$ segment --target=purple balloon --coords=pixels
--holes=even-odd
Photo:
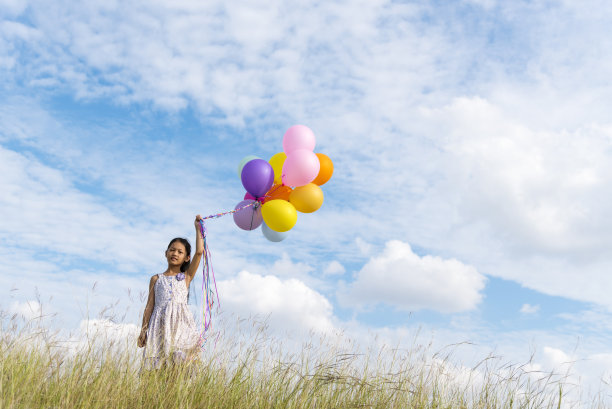
[[[261,206],[258,202],[255,205],[245,208],[234,213],[233,216],[235,224],[240,228],[244,230],[253,230],[257,228],[262,224],[263,220],[261,210]],[[236,205],[235,208],[236,209],[254,202],[256,201],[253,200],[243,200]]]
[[[245,164],[242,170],[241,177],[242,183],[247,192],[256,198],[263,197],[271,187],[274,180],[274,173],[273,169],[269,163],[262,159],[253,159]]]

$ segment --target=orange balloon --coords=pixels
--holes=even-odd
[[[320,187],[313,183],[309,183],[309,184],[295,188],[291,194],[290,199],[290,203],[294,205],[295,209],[303,213],[311,213],[319,209],[323,203],[324,197],[323,193]]]
[[[268,201],[277,199],[289,201],[290,196],[292,191],[291,187],[279,184],[274,184],[269,190],[263,198],[262,203],[264,203]]]
[[[315,179],[311,182],[320,186],[326,183],[331,178],[334,169],[333,164],[331,160],[327,155],[320,153],[316,153],[320,163],[320,168],[319,173]]]

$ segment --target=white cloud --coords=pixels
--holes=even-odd
[[[482,7],[488,10],[496,6],[497,0],[465,0],[466,3],[470,4],[474,4]]]
[[[545,362],[545,366],[548,370],[556,372],[564,372],[568,370],[567,366],[568,366],[575,362],[575,358],[572,357],[560,349],[551,347],[549,346],[545,346],[542,351],[543,358],[543,362]]]
[[[466,219],[480,219],[486,222],[496,231],[504,231],[506,241],[520,253],[536,252],[540,254],[578,253],[604,247],[595,240],[600,232],[608,231],[610,226],[599,217],[603,210],[597,202],[612,200],[600,192],[612,183],[605,152],[612,135],[607,129],[588,127],[571,132],[546,132],[534,130],[511,118],[496,106],[480,98],[460,98],[444,109],[444,114],[428,116],[441,122],[446,135],[445,149],[454,160],[448,170],[459,199],[459,210]]]
[[[136,324],[115,322],[107,319],[87,319],[81,321],[75,331],[60,331],[51,333],[40,331],[29,336],[26,342],[37,343],[46,347],[51,354],[55,352],[61,356],[70,358],[78,354],[82,357],[87,357],[94,360],[98,357],[108,357],[114,355],[116,359],[127,360],[122,362],[136,364],[135,369],[139,367],[141,350],[136,348],[136,341],[141,329]],[[41,328],[49,330],[49,326]]]
[[[323,271],[324,274],[329,275],[340,275],[344,274],[346,270],[342,264],[336,260],[333,260],[327,265]]]
[[[361,238],[362,237],[358,237],[356,238],[355,239],[355,243],[360,252],[364,256],[368,256],[371,254],[372,250],[372,245]]]
[[[332,305],[324,296],[310,288],[297,279],[282,280],[272,275],[263,276],[242,271],[233,279],[218,281],[222,310],[231,312],[241,317],[257,316],[261,319],[269,319],[269,324],[277,331],[288,331],[293,330],[304,331],[329,332],[334,329]]]
[[[42,251],[61,254],[61,264],[102,262],[112,264],[120,271],[134,272],[139,271],[155,272],[164,267],[163,252],[170,238],[182,235],[193,239],[192,217],[196,214],[232,206],[240,191],[240,183],[228,187],[214,172],[223,172],[216,162],[201,154],[193,161],[186,161],[182,146],[164,142],[137,141],[132,135],[135,129],[115,123],[102,128],[65,119],[51,114],[34,101],[23,98],[13,98],[0,105],[0,140],[20,147],[19,151],[0,145],[0,185],[7,194],[0,196],[0,209],[4,217],[0,229],[6,247],[25,251],[24,257]],[[216,260],[226,261],[237,271],[244,266],[241,256],[230,246],[221,246],[215,252]],[[232,239],[232,223],[222,219],[208,225],[217,243]],[[57,264],[57,255],[33,256],[37,261]],[[28,228],[33,220],[45,220],[35,229]],[[219,224],[225,229],[216,231]]]
[[[140,333],[140,327],[131,323],[119,323],[106,319],[90,319],[86,320],[83,320],[79,325],[80,336],[92,340],[96,340],[100,343],[111,342],[118,342],[123,343],[126,341],[131,341],[135,344],[137,338]]]
[[[540,309],[540,305],[531,305],[526,303],[522,305],[520,309],[520,313],[527,315],[531,315],[536,314],[538,313]]]
[[[357,274],[354,282],[350,283],[348,288],[338,295],[346,305],[361,306],[370,304],[383,303],[408,310],[431,309],[448,313],[474,309],[482,298],[481,290],[485,287],[486,278],[473,267],[466,265],[455,259],[446,260],[439,257],[425,256],[421,257],[414,253],[409,244],[398,241],[389,241],[380,256],[373,257]]]
[[[63,254],[118,264],[127,270],[135,269],[138,263],[146,264],[148,257],[142,254],[134,253],[126,243],[131,236],[134,241],[145,242],[149,240],[149,233],[134,228],[127,225],[95,196],[82,192],[74,186],[67,173],[43,164],[37,160],[4,148],[0,146],[0,188],[4,193],[0,199],[0,205],[3,215],[3,222],[0,228],[0,233],[4,238],[6,246],[17,246],[58,252]]]
[[[283,277],[307,277],[308,273],[312,272],[313,268],[309,265],[305,263],[297,262],[298,263],[293,262],[287,253],[283,253],[280,259],[276,260],[273,264],[271,268],[270,272],[276,275]]]
[[[0,10],[4,15],[12,17],[16,17],[23,13],[28,6],[29,2],[28,0],[0,0]]]
[[[29,319],[34,318],[42,311],[44,320],[55,329],[73,329],[83,320],[98,318],[124,322],[140,322],[146,299],[150,275],[117,274],[114,270],[110,272],[99,269],[94,272],[85,270],[62,269],[61,265],[54,265],[50,263],[27,262],[31,255],[19,249],[5,249],[0,256],[10,255],[26,258],[26,260],[15,264],[5,261],[0,266],[0,285],[6,289],[5,299],[10,303],[5,308],[12,313],[18,313]],[[12,271],[19,271],[19,274],[7,274]]]
[[[612,171],[608,155],[612,134],[607,126],[587,125],[570,131],[540,130],[516,118],[493,102],[480,98],[459,98],[440,110],[424,110],[423,115],[437,123],[435,129],[446,136],[441,141],[447,160],[446,176],[431,191],[444,193],[445,205],[440,203],[441,196],[435,195],[425,200],[441,208],[430,207],[438,221],[432,225],[431,239],[419,242],[426,247],[440,248],[491,274],[513,280],[541,292],[609,305],[609,299],[602,290],[610,279],[605,273],[610,267],[605,243],[612,239],[612,226],[606,216],[606,209],[612,205],[612,197],[608,193],[612,187]]]
[[[374,328],[355,322],[344,323],[345,335],[364,349],[377,351],[389,348],[395,353],[404,350],[411,354],[429,359],[433,357],[445,359],[444,370],[449,370],[452,378],[453,368],[458,369],[453,382],[477,387],[484,381],[521,378],[525,387],[530,383],[531,388],[551,391],[558,395],[558,380],[563,382],[564,400],[566,404],[581,402],[588,408],[592,400],[597,394],[607,405],[611,405],[612,356],[609,346],[609,335],[605,333],[589,333],[591,325],[588,321],[581,326],[571,327],[562,326],[548,329],[522,330],[501,330],[494,324],[484,324],[479,320],[467,320],[442,327],[418,321],[411,326],[385,326]],[[542,379],[550,379],[547,387]]]
[[[323,108],[317,101],[334,100],[349,107],[354,101],[344,91],[346,87],[354,88],[353,94],[371,94],[366,104],[378,104],[386,116],[399,114],[400,102],[409,101],[425,86],[436,87],[443,81],[438,72],[452,72],[438,57],[456,66],[458,50],[443,43],[444,34],[440,30],[420,24],[420,16],[429,12],[427,6],[391,4],[383,1],[363,1],[342,4],[300,2],[288,7],[281,2],[265,3],[241,2],[229,6],[222,2],[200,4],[160,1],[146,7],[130,0],[119,7],[114,3],[91,1],[84,7],[68,7],[68,3],[40,1],[30,9],[29,16],[33,26],[42,33],[39,40],[27,46],[36,55],[37,63],[28,67],[27,76],[30,81],[39,81],[51,76],[73,89],[80,98],[111,96],[122,102],[151,101],[161,109],[180,110],[193,103],[204,115],[219,109],[226,121],[243,127],[245,118],[254,118],[260,113],[283,111],[295,116],[311,115],[307,110]],[[6,55],[18,59],[23,51],[19,47],[12,47]],[[394,68],[390,76],[379,71],[386,67]],[[382,19],[389,19],[391,24],[379,24]],[[412,58],[403,58],[408,52]],[[306,98],[295,99],[296,94]]]
[[[39,302],[34,300],[23,302],[13,302],[8,310],[10,314],[15,314],[19,315],[28,321],[38,318],[42,318],[43,316],[42,306]]]

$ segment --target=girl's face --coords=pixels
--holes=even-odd
[[[166,256],[169,266],[181,266],[185,262],[189,260],[189,256],[186,252],[185,246],[179,241],[174,241],[166,251]]]

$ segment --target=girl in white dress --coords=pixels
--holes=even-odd
[[[195,220],[196,236],[196,247],[194,257],[190,259],[191,247],[188,241],[182,238],[176,238],[171,241],[165,253],[168,264],[167,270],[163,273],[152,276],[150,281],[148,301],[143,314],[142,330],[138,339],[138,347],[145,347],[144,354],[144,364],[147,369],[164,367],[193,360],[197,358],[201,345],[201,338],[195,323],[194,318],[187,304],[188,291],[189,285],[197,270],[204,250],[203,239],[200,229],[201,216],[197,215]]]

